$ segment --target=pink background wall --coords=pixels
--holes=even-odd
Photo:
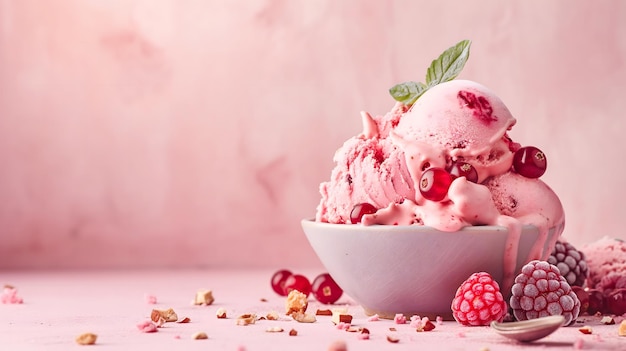
[[[471,57],[461,77],[479,81],[498,93],[519,121],[511,134],[515,140],[542,148],[549,157],[549,169],[544,178],[561,197],[567,214],[565,236],[577,245],[605,235],[626,238],[621,222],[626,215],[623,159],[626,123],[626,1],[483,1],[241,0],[237,1],[169,0],[0,0],[0,268],[244,266],[285,267],[315,266],[319,264],[300,229],[299,219],[313,216],[318,199],[317,185],[329,176],[333,151],[347,138],[360,131],[360,110],[382,115],[394,104],[386,90],[398,81],[421,80],[431,59],[460,39],[473,39]]]

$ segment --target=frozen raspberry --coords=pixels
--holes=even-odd
[[[565,318],[565,326],[574,322],[580,313],[581,303],[577,296],[560,272],[558,268],[545,261],[534,260],[523,266],[520,274],[515,278],[515,282],[512,288],[512,295],[510,299],[510,305],[517,320],[527,320],[550,315],[563,315]]]
[[[569,243],[560,241],[557,241],[554,249],[547,260],[549,263],[558,267],[561,275],[566,279],[570,286],[583,286],[583,285],[589,274],[588,266],[584,254]]]
[[[486,272],[473,273],[458,289],[454,298],[451,306],[454,318],[461,324],[475,326],[484,326],[488,325],[493,321],[501,321],[507,312],[507,307],[497,282]]]

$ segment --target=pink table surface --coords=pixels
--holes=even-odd
[[[273,310],[284,313],[284,298],[275,294],[269,286],[270,270],[161,270],[157,271],[83,271],[77,272],[17,271],[0,272],[0,284],[12,284],[24,300],[22,305],[0,304],[0,349],[5,350],[69,350],[93,347],[99,350],[208,350],[327,350],[330,344],[337,340],[345,340],[349,350],[377,350],[386,349],[409,350],[573,350],[582,344],[582,349],[609,350],[626,350],[626,337],[618,337],[616,325],[602,325],[599,317],[581,317],[575,326],[562,328],[550,336],[530,344],[520,344],[497,335],[487,327],[463,327],[453,321],[446,321],[431,332],[417,332],[408,325],[398,325],[389,320],[369,321],[361,309],[345,295],[337,304],[346,305],[353,316],[353,325],[369,328],[371,335],[370,340],[359,340],[356,334],[337,329],[328,317],[318,316],[317,322],[309,324],[299,323],[285,317],[277,321],[261,320],[250,326],[237,326],[235,320],[236,316],[246,313],[264,315]],[[152,308],[163,309],[172,307],[180,317],[190,317],[189,324],[167,323],[155,333],[141,333],[135,325],[148,319]],[[211,306],[195,306],[190,303],[198,289],[213,289],[215,301]],[[75,343],[74,338],[85,331],[99,335],[95,346],[82,346]],[[191,334],[203,330],[210,337],[206,340],[191,340]],[[314,312],[319,308],[329,308],[310,298],[309,311]],[[227,309],[228,319],[216,319],[216,310],[221,307]],[[285,331],[281,333],[267,333],[266,328],[280,325]],[[587,324],[594,330],[591,335],[582,334],[578,328]],[[386,341],[386,335],[395,335],[401,340],[396,345]],[[147,304],[146,293],[157,297],[157,305]],[[287,335],[292,328],[298,331],[297,337]],[[312,278],[318,272],[301,272]],[[389,331],[394,326],[398,331]]]

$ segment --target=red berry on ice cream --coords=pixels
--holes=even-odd
[[[513,166],[516,172],[528,178],[538,178],[545,173],[547,166],[547,160],[545,154],[536,147],[528,146],[521,148],[514,153]]]
[[[441,201],[446,197],[448,190],[453,179],[450,174],[444,168],[432,167],[423,172],[419,184],[419,189],[423,197],[432,201]]]
[[[311,293],[311,284],[308,279],[304,276],[299,274],[296,274],[289,276],[285,282],[284,287],[284,292],[286,297],[289,293],[289,292],[293,290],[297,290],[307,296]]]
[[[331,304],[337,301],[342,295],[343,291],[330,275],[329,273],[324,273],[319,275],[313,280],[312,287],[312,292],[316,299],[320,302],[326,304]]]
[[[517,320],[528,320],[551,315],[563,315],[565,318],[565,325],[569,325],[575,321],[580,312],[581,303],[577,296],[565,279],[560,273],[558,268],[545,261],[534,260],[523,266],[521,272],[515,279],[515,283],[512,288],[512,295],[510,299],[510,305]]]
[[[274,273],[271,279],[271,284],[272,288],[275,292],[281,296],[287,296],[287,293],[285,291],[285,283],[288,277],[289,278],[292,274],[293,273],[288,270],[283,269],[278,271]]]
[[[468,181],[476,183],[478,180],[478,174],[475,168],[471,164],[464,162],[458,161],[453,163],[449,170],[450,175],[454,178],[461,177],[465,177]]]
[[[350,214],[350,220],[352,224],[360,223],[363,216],[363,215],[376,213],[375,212],[378,210],[374,206],[368,203],[360,203],[356,205],[355,205],[352,210]]]
[[[507,308],[498,284],[487,272],[479,272],[471,275],[457,290],[451,306],[454,318],[460,323],[464,325],[483,326],[489,325],[492,321],[502,321],[507,312]]]
[[[557,241],[555,246],[551,254],[547,260],[549,263],[558,267],[561,275],[565,277],[568,283],[572,286],[582,286],[590,273],[583,253],[577,250],[574,246],[567,242]]]

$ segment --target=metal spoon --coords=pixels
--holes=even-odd
[[[548,316],[524,321],[503,323],[493,321],[490,325],[498,334],[522,342],[529,342],[537,340],[547,336],[555,331],[564,324],[565,318],[559,314],[554,316]]]

